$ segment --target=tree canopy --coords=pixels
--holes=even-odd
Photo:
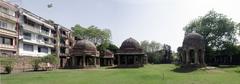
[[[155,41],[152,41],[150,42],[146,40],[140,42],[141,46],[144,50],[146,52],[152,52],[159,51],[162,47],[163,46],[159,43]]]
[[[97,46],[98,51],[102,51],[109,50],[114,53],[116,53],[119,48],[115,45],[111,43],[107,43],[109,44],[102,44]]]
[[[213,10],[211,10],[205,15],[194,20],[184,27],[185,35],[192,32],[196,32],[200,34],[204,37],[205,41],[206,55],[205,59],[208,64],[210,63],[215,65],[216,64],[220,64],[227,63],[236,64],[237,62],[231,59],[239,59],[239,51],[237,45],[236,47],[237,40],[236,36],[238,36],[237,33],[239,33],[240,24],[235,23],[237,22],[232,21],[232,19],[227,17],[226,15],[219,13]],[[224,61],[221,60],[224,59]]]
[[[78,24],[76,25],[73,27],[72,26],[73,34],[74,36],[82,39],[86,39],[94,43],[95,45],[106,44],[109,42],[110,42],[111,35],[111,31],[108,29],[99,29],[98,27],[94,26],[90,26],[86,28],[81,26]]]
[[[218,13],[213,10],[206,14],[206,15],[196,19],[191,22],[186,26],[184,28],[185,34],[186,34],[190,33],[194,31],[200,34],[204,37],[206,43],[206,48],[208,47],[212,49],[219,50],[225,49],[226,48],[225,45],[232,44],[236,43],[237,39],[236,38],[236,31],[237,27],[236,23],[229,18],[227,16],[220,13]]]

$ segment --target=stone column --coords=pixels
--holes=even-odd
[[[190,63],[189,62],[189,50],[186,50],[186,64]]]
[[[111,59],[111,66],[115,65],[114,64],[113,59]]]
[[[75,66],[75,56],[74,56],[71,58],[72,62],[72,66]]]
[[[195,57],[194,59],[195,61],[194,60],[195,64],[199,64],[198,55],[198,50],[196,48],[194,51],[194,57]]]
[[[141,66],[143,66],[144,62],[143,56],[139,56],[141,57]]]
[[[126,56],[124,56],[125,60],[125,65],[127,65],[128,57]]]
[[[97,62],[96,57],[93,57],[94,61],[94,66],[96,67],[97,64],[95,63]]]
[[[106,65],[106,60],[107,59],[103,58],[103,65]]]
[[[111,65],[111,63],[110,59],[107,59],[108,64],[107,65],[107,66]]]
[[[134,60],[134,64],[136,64],[136,56],[132,56],[135,58],[133,58]]]
[[[83,68],[85,68],[86,64],[86,58],[85,57],[87,56],[83,55]]]
[[[118,55],[118,65],[120,65],[121,64],[120,59],[120,55]]]
[[[206,64],[205,63],[205,51],[203,49],[202,52],[200,53],[202,53],[201,57],[202,61],[202,63],[205,67]]]

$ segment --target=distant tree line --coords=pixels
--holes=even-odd
[[[163,45],[155,41],[152,41],[150,42],[146,40],[140,42],[141,46],[144,50],[145,54],[146,53],[148,57],[148,62],[154,64],[167,63],[171,63],[173,60],[171,46],[166,44],[163,44]]]

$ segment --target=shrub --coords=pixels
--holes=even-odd
[[[32,63],[31,63],[33,67],[34,71],[38,71],[40,67],[40,64],[43,63],[49,63],[55,65],[59,63],[59,58],[54,54],[49,54],[49,55],[39,58],[32,60]]]
[[[5,71],[8,75],[9,74],[12,72],[13,68],[12,66],[5,66]]]
[[[34,58],[31,62],[32,66],[34,70],[34,71],[38,71],[39,67],[40,68],[39,64],[41,63],[41,59],[39,58],[35,59]]]
[[[59,63],[59,59],[55,54],[52,54],[45,56],[41,59],[42,61],[43,62],[53,64],[58,64]]]
[[[4,71],[8,74],[10,74],[12,72],[14,63],[15,63],[16,59],[13,58],[3,57],[1,58],[0,59],[0,64],[6,69]]]

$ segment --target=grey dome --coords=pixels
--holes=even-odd
[[[123,41],[123,42],[120,48],[121,50],[124,49],[137,49],[141,48],[141,47],[138,41],[130,37],[130,38],[127,39]]]
[[[96,46],[90,41],[86,40],[78,40],[74,46],[73,49],[73,51],[77,51],[75,52],[81,51],[94,52],[98,51],[97,50]]]
[[[202,48],[206,45],[204,45],[204,40],[203,36],[197,33],[190,33],[186,35],[183,42],[183,46],[184,48],[188,47],[197,48]]]

